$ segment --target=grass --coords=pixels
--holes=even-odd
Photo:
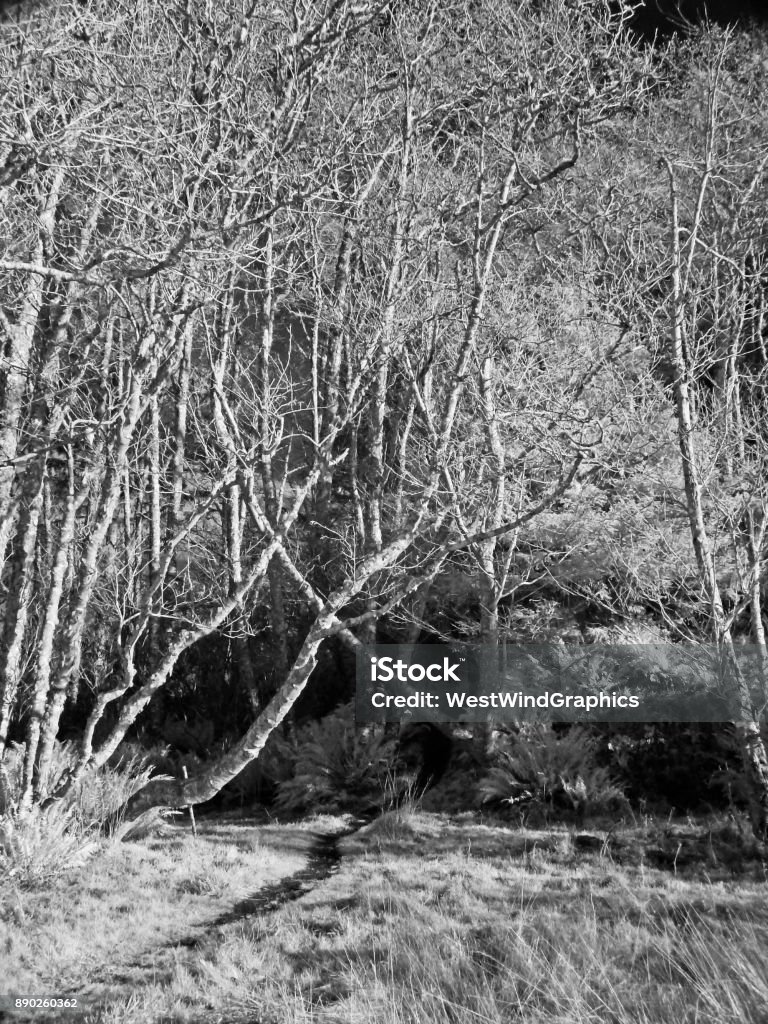
[[[12,878],[4,881],[0,895],[0,992],[33,995],[42,994],[79,995],[81,1004],[93,1006],[108,995],[128,998],[149,974],[159,979],[176,968],[179,943],[197,941],[209,923],[229,911],[236,902],[260,888],[300,869],[305,864],[311,840],[305,833],[273,827],[255,828],[254,822],[200,821],[198,838],[193,837],[186,826],[171,827],[167,836],[128,843],[104,841],[100,853],[83,866],[54,877],[44,888],[15,885]]]
[[[89,773],[62,799],[56,800],[43,811],[39,804],[25,809],[22,803],[24,744],[11,744],[3,763],[0,784],[0,887],[11,882],[23,889],[53,882],[55,878],[81,866],[100,849],[102,837],[107,834],[118,840],[138,837],[162,830],[165,814],[158,808],[153,808],[129,822],[125,817],[127,804],[131,797],[145,786],[153,774],[153,766],[146,755],[124,755],[110,764]],[[78,756],[75,744],[55,742],[47,776],[42,785],[42,795],[46,796],[54,789],[64,773],[75,768]]]
[[[214,919],[238,888],[255,889],[254,862],[276,876],[306,849],[307,831],[295,827],[244,829],[231,824],[209,825],[195,852],[188,835],[113,850],[110,860],[88,864],[69,892],[19,894],[4,923],[15,969],[40,970],[41,957],[50,957],[46,984],[82,991],[92,1010],[80,1019],[106,1024],[171,1021],[282,1024],[568,1024],[768,1024],[768,905],[765,867],[759,850],[742,843],[733,824],[705,829],[693,822],[640,823],[623,830],[512,829],[471,816],[449,818],[401,807],[343,840],[342,868],[299,899],[272,912],[206,928],[200,921]],[[71,939],[56,942],[53,914]],[[178,937],[194,932],[196,945],[179,945]]]

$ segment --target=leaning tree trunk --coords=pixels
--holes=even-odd
[[[203,802],[213,797],[261,753],[270,735],[283,721],[305,688],[316,665],[320,647],[329,635],[339,630],[338,612],[359,594],[374,574],[392,565],[413,540],[412,534],[404,533],[401,537],[387,545],[382,552],[368,557],[358,569],[358,575],[341,586],[321,604],[312,592],[311,601],[318,608],[314,621],[288,674],[272,698],[241,739],[201,773],[189,779],[172,782],[161,780],[150,782],[134,801],[134,806],[186,806]],[[277,552],[278,543],[272,542],[271,553]]]

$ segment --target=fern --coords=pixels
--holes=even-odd
[[[508,749],[497,752],[497,762],[478,785],[481,803],[496,803],[523,807],[534,803],[550,809],[558,808],[579,813],[607,811],[626,804],[621,788],[613,782],[607,769],[595,764],[596,742],[585,729],[575,727],[562,734],[556,733],[551,726],[538,725],[510,739]]]
[[[70,869],[79,867],[99,849],[99,843],[77,828],[74,820],[76,809],[57,802],[45,810],[37,808],[21,816],[7,814],[0,818],[0,877],[10,878],[24,886],[33,886],[47,883],[54,877]]]
[[[341,811],[382,798],[394,759],[394,742],[384,738],[383,733],[371,733],[356,727],[351,717],[351,705],[346,705],[319,721],[309,723],[298,730],[293,745],[283,741],[282,753],[291,764],[292,776],[278,784],[277,805],[290,811],[312,810]]]

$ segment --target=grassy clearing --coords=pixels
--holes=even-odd
[[[196,940],[209,923],[232,909],[233,904],[260,888],[302,868],[312,839],[302,831],[239,821],[202,822],[196,839],[186,827],[176,826],[165,836],[131,843],[103,842],[101,852],[80,867],[54,877],[46,886],[23,887],[6,879],[0,893],[0,992],[34,995],[80,995],[83,1004],[92,1006],[107,995],[128,997],[149,976],[158,980],[174,972],[180,942]]]
[[[394,811],[342,841],[342,868],[302,898],[275,911],[206,930],[195,947],[175,946],[147,958],[122,982],[114,968],[99,989],[93,982],[84,994],[104,1000],[86,1019],[101,1024],[132,1024],[166,1021],[278,1024],[530,1024],[725,1024],[768,1024],[768,904],[765,867],[757,850],[740,850],[733,829],[705,830],[687,821],[659,827],[646,823],[618,834],[596,828],[576,834],[565,829],[509,829],[474,819]],[[118,935],[136,951],[183,934],[202,914],[200,888],[234,886],[243,867],[221,825],[221,845],[182,863],[189,837],[137,847],[131,854],[149,888],[136,917],[137,890],[114,892],[118,877],[130,866],[115,851],[107,907],[81,882],[81,907],[69,910],[68,928],[79,936],[81,980],[89,975],[88,964],[116,964],[115,949],[108,949],[106,923],[99,948],[86,932],[89,915],[119,923]],[[300,847],[306,832],[272,829],[273,840]],[[259,850],[268,849],[267,830],[259,830]],[[67,893],[59,892],[55,904],[64,910]]]
[[[201,945],[178,956],[171,973],[105,1005],[93,1019],[106,1024],[136,1024],[140,1021],[258,1021],[262,1024],[505,1024],[516,1020],[541,1024],[619,1024],[768,1022],[768,972],[763,951],[768,943],[768,910],[764,866],[754,857],[736,867],[720,837],[709,835],[710,861],[684,864],[683,846],[701,842],[701,830],[685,823],[665,832],[644,826],[616,837],[598,830],[578,839],[566,830],[513,830],[433,815],[392,813],[343,841],[345,856],[341,870],[302,899],[264,917],[247,919],[209,934]],[[677,872],[648,865],[666,845],[678,853]]]

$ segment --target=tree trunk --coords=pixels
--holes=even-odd
[[[40,781],[35,769],[41,726],[50,686],[54,639],[59,624],[60,608],[64,590],[65,577],[75,531],[76,514],[79,506],[75,496],[74,464],[71,447],[68,451],[68,486],[66,508],[51,573],[51,580],[44,613],[35,666],[33,686],[33,697],[27,725],[22,791],[22,806],[29,806],[34,792],[39,797]],[[80,503],[85,500],[88,488],[83,488],[80,495]]]
[[[6,606],[6,624],[5,637],[6,651],[2,679],[2,691],[0,699],[0,761],[4,755],[11,720],[16,707],[18,691],[21,683],[24,663],[24,647],[32,597],[32,580],[40,514],[42,504],[45,468],[45,459],[41,459],[29,470],[25,483],[25,501],[19,524],[18,546],[12,567],[13,580]]]
[[[43,300],[45,280],[43,275],[34,272],[30,274],[18,322],[12,330],[9,340],[10,350],[5,361],[0,422],[0,572],[3,566],[12,529],[12,496],[15,477],[21,418],[28,384],[34,337]],[[40,265],[44,260],[47,243],[53,234],[57,205],[66,173],[65,167],[61,166],[54,171],[46,194],[38,184],[38,235],[34,249],[30,256],[30,263]]]
[[[677,417],[677,430],[690,532],[700,579],[708,600],[713,639],[733,668],[737,679],[740,722],[736,723],[749,795],[750,815],[754,833],[761,840],[768,837],[768,759],[759,724],[755,719],[749,690],[737,666],[732,635],[728,624],[716,571],[715,557],[704,514],[703,493],[694,434],[695,422],[690,386],[691,373],[683,343],[685,312],[682,282],[682,267],[677,180],[672,164],[664,158],[670,182],[671,238],[672,361],[675,373],[674,388]],[[696,235],[694,230],[688,244],[695,245]],[[705,176],[701,190],[707,185]]]
[[[48,772],[60,721],[66,700],[68,688],[79,672],[83,641],[88,609],[98,577],[97,563],[117,508],[126,464],[126,456],[143,408],[141,389],[138,379],[134,378],[125,413],[125,418],[116,431],[116,448],[103,480],[97,504],[97,517],[80,564],[78,578],[64,625],[58,675],[49,695],[42,730],[38,766],[38,777],[45,778]]]

